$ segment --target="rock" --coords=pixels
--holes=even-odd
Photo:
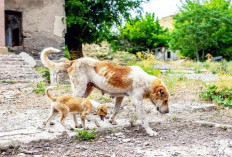
[[[20,55],[24,61],[28,63],[30,67],[35,67],[36,66],[36,62],[33,57],[32,57],[28,54],[24,52],[22,52],[18,55]]]
[[[126,143],[132,140],[130,139],[122,139],[122,142]]]
[[[116,135],[114,136],[119,137],[123,137],[125,135],[121,132],[119,132],[114,134]]]
[[[144,146],[151,146],[151,143],[150,142],[146,142],[145,141]]]
[[[5,47],[0,47],[0,54],[8,54],[8,49]]]

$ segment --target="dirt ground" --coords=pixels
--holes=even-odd
[[[112,126],[107,120],[103,123],[101,123],[103,130],[112,130],[112,133],[103,134],[105,131],[99,131],[99,137],[92,142],[88,141],[81,142],[73,141],[75,133],[65,133],[57,118],[55,121],[55,125],[50,127],[50,132],[44,132],[42,122],[49,116],[49,101],[43,94],[34,94],[32,84],[26,83],[0,83],[0,100],[0,156],[89,156],[117,156],[193,156],[191,157],[200,156],[232,156],[232,128],[231,124],[232,114],[232,109],[218,109],[214,104],[196,101],[194,101],[194,91],[188,92],[177,92],[171,95],[170,110],[169,114],[162,115],[156,111],[154,106],[148,102],[144,100],[144,106],[152,128],[159,133],[157,137],[150,137],[146,135],[144,130],[140,126],[140,121],[135,122],[135,127],[131,127],[129,122],[135,113],[134,108],[126,97],[116,119],[120,124],[117,126]],[[96,99],[98,96],[98,101],[106,103],[109,107],[109,116],[112,112],[113,106],[113,100],[106,96],[102,96],[95,90],[91,97]],[[53,95],[60,95],[70,93],[70,89],[66,87],[52,92]],[[69,118],[66,123],[73,125]],[[93,127],[91,123],[86,124]]]

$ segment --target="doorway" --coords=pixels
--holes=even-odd
[[[22,46],[23,42],[22,31],[22,12],[16,11],[7,11],[9,10],[5,11],[5,27],[6,43],[5,41],[6,46],[12,47],[15,46]]]

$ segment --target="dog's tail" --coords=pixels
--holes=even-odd
[[[45,67],[50,68],[56,70],[64,70],[69,68],[72,64],[72,62],[67,60],[68,61],[65,61],[58,63],[52,61],[48,58],[48,54],[53,53],[51,52],[55,52],[57,53],[61,51],[58,49],[54,49],[56,48],[48,47],[50,48],[45,48],[41,53],[41,60]]]
[[[46,89],[45,93],[48,98],[54,102],[58,99],[54,97],[53,97],[49,94],[49,90],[55,88],[55,86],[50,86]]]

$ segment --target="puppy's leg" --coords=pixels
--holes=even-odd
[[[119,111],[122,101],[124,97],[116,97],[115,105],[114,108],[113,113],[110,119],[110,123],[113,125],[117,125],[117,121],[116,123],[115,118]]]
[[[136,92],[131,96],[132,100],[132,103],[136,106],[136,110],[138,118],[139,119],[141,119],[142,123],[142,125],[146,131],[146,133],[150,136],[156,136],[157,134],[157,132],[153,131],[150,126],[147,118],[145,114],[145,113],[142,102],[143,98],[142,94],[139,94],[144,92],[141,91],[140,93],[138,89],[137,91],[138,92]]]
[[[85,124],[85,118],[81,118],[82,126],[85,130],[86,129]]]
[[[80,123],[79,126],[76,118],[76,114],[74,114],[72,115],[75,126],[75,128],[81,128],[82,126]]]
[[[49,118],[44,122],[46,126],[47,128],[51,122],[51,121],[59,112],[53,107],[52,106],[51,111]]]

